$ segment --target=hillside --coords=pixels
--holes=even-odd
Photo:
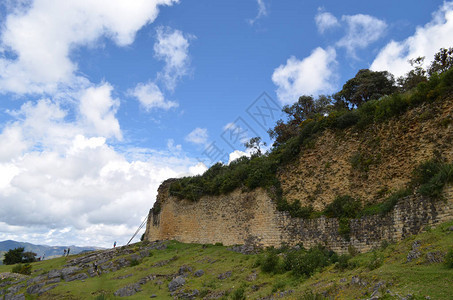
[[[13,266],[1,266],[0,295],[8,295],[9,299],[52,299],[119,299],[126,296],[130,299],[158,298],[163,299],[270,299],[345,299],[378,297],[388,299],[451,299],[451,284],[453,280],[453,270],[444,264],[447,251],[453,251],[453,222],[448,222],[418,235],[412,236],[397,244],[386,243],[369,253],[340,258],[341,262],[333,263],[335,259],[331,255],[328,265],[316,269],[313,276],[298,275],[296,269],[288,272],[284,264],[290,256],[300,252],[299,247],[279,250],[276,256],[269,255],[273,250],[265,251],[255,254],[242,254],[220,245],[182,244],[174,241],[160,242],[144,242],[124,247],[53,259],[32,264],[32,275],[14,279],[8,273]],[[96,276],[93,266],[95,261],[101,274]],[[232,247],[240,252],[253,250],[242,247]]]
[[[76,254],[86,251],[90,251],[102,249],[98,247],[80,247],[72,245],[73,246],[57,246],[37,245],[25,242],[20,242],[9,240],[5,241],[0,241],[0,252],[7,252],[8,250],[23,247],[25,252],[30,251],[36,253],[38,258],[44,255],[48,258],[53,257],[62,256],[65,249],[71,248],[71,253]]]

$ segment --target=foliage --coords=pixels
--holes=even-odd
[[[278,273],[281,271],[280,262],[280,258],[279,258],[277,250],[271,248],[266,251],[267,252],[263,255],[265,256],[260,256],[257,261],[257,265],[259,265],[262,271],[266,273]]]
[[[316,272],[329,265],[336,261],[337,256],[335,255],[333,251],[330,251],[324,247],[320,246],[317,246],[312,248],[307,251],[303,250],[294,250],[289,252],[286,256],[284,262],[284,266],[285,270],[290,271],[297,276],[306,276],[308,277],[312,275]]]
[[[354,218],[361,209],[361,202],[355,199],[348,195],[342,196],[337,196],[333,202],[326,206],[325,211],[324,211],[327,216],[333,218]]]
[[[19,248],[11,249],[5,253],[3,261],[3,264],[8,265],[19,263],[26,263],[35,262],[36,260],[36,256],[37,254],[33,252],[24,252],[24,248],[22,247],[17,247]]]
[[[418,186],[418,192],[423,195],[432,198],[437,199],[442,197],[442,190],[446,183],[453,182],[453,164],[448,164],[444,163],[438,159],[432,159],[421,164],[415,168],[413,172],[412,186]]]
[[[363,208],[360,214],[361,216],[368,215],[374,215],[378,214],[380,215],[384,215],[388,213],[393,210],[398,201],[399,200],[411,194],[412,193],[410,189],[402,189],[393,193],[389,196],[383,202],[366,206]]]
[[[445,257],[445,262],[444,262],[447,267],[449,268],[453,268],[453,249],[450,249],[447,253]]]
[[[282,198],[277,203],[277,209],[281,211],[285,211],[289,212],[290,216],[293,217],[302,218],[306,219],[310,218],[314,210],[312,206],[301,206],[300,201],[296,199],[293,203],[289,204],[286,199]]]
[[[254,150],[253,155],[257,155],[258,156],[262,155],[261,148],[261,147],[266,146],[266,143],[262,141],[261,137],[254,137],[252,138],[243,145],[248,149]]]
[[[25,264],[23,264],[19,263],[12,268],[12,272],[15,273],[27,275],[30,275],[31,273],[32,267],[29,263]]]
[[[337,93],[334,97],[338,101],[342,101],[353,107],[358,107],[369,100],[378,99],[383,96],[392,94],[396,90],[395,81],[392,75],[388,71],[379,72],[371,71],[367,69],[360,69],[354,78],[348,80],[343,86],[342,90]]]
[[[449,70],[453,67],[453,48],[445,49],[447,48],[441,48],[440,51],[435,54],[434,59],[427,71],[430,76],[434,74],[435,73],[440,74],[445,72]]]
[[[245,291],[244,287],[239,287],[238,289],[234,290],[234,291],[231,295],[231,299],[236,300],[242,300],[246,299],[245,295]]]
[[[384,261],[384,257],[383,257],[382,253],[381,253],[377,251],[373,251],[373,254],[370,260],[367,265],[368,269],[370,270],[374,270],[382,266]]]
[[[343,254],[338,257],[338,261],[335,264],[335,268],[340,270],[343,271],[347,269],[353,269],[357,267],[357,265],[353,262],[351,260],[352,256],[349,254]]]
[[[352,168],[359,171],[364,172],[368,172],[371,165],[376,164],[380,161],[380,154],[375,157],[363,152],[356,152],[356,153],[352,155],[350,160]]]

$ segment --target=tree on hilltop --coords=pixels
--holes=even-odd
[[[24,253],[24,247],[17,247],[19,248],[11,249],[4,255],[3,264],[8,265],[19,263],[26,263],[35,262],[36,260],[36,253],[28,251]]]

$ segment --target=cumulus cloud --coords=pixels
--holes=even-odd
[[[2,153],[0,163],[0,225],[0,240],[7,239],[25,240],[32,242],[55,244],[69,243],[76,244],[94,244],[108,247],[112,240],[127,242],[154,201],[159,184],[167,178],[204,172],[204,168],[195,160],[187,158],[182,151],[158,151],[147,149],[141,149],[142,159],[128,159],[129,153],[120,152],[107,143],[107,138],[100,136],[90,136],[92,129],[85,126],[84,120],[69,122],[65,120],[67,112],[51,100],[44,99],[34,103],[26,103],[17,111],[10,113],[17,119],[5,126],[0,133],[1,140],[12,147],[10,152]],[[108,88],[104,86],[104,94],[108,96]],[[43,126],[52,129],[44,131]]]
[[[77,74],[77,64],[70,59],[70,52],[77,47],[91,45],[104,36],[113,40],[117,45],[122,46],[128,45],[133,42],[136,32],[145,25],[154,21],[158,14],[158,5],[171,5],[179,0],[156,0],[152,1],[144,0],[129,1],[115,0],[86,1],[70,0],[65,1],[43,0],[36,0],[30,5],[13,11],[7,17],[2,27],[0,49],[2,56],[0,60],[0,90],[22,94],[31,93],[53,93],[63,86],[73,87],[87,84],[87,80]]]
[[[335,16],[328,12],[325,12],[321,11],[315,16],[315,20],[318,30],[321,34],[325,32],[327,30],[336,27],[340,26],[340,24]]]
[[[208,139],[208,133],[206,128],[195,128],[193,131],[186,136],[185,140],[192,143],[197,144],[206,144]]]
[[[272,76],[272,80],[278,88],[276,92],[279,99],[282,104],[289,104],[294,102],[302,95],[315,95],[323,93],[331,92],[333,88],[332,83],[334,79],[334,68],[336,64],[336,52],[334,48],[323,49],[318,47],[307,57],[301,60],[293,56],[289,58],[285,64],[280,66],[275,69]]]
[[[396,76],[401,76],[408,72],[411,68],[407,60],[422,56],[426,57],[425,63],[428,64],[431,60],[436,52],[441,48],[447,48],[451,46],[453,31],[453,2],[446,2],[434,13],[431,21],[425,25],[417,28],[414,34],[408,38],[402,41],[391,41],[381,50],[371,65],[370,69],[377,71],[388,71]]]
[[[122,136],[119,123],[115,116],[115,115],[120,103],[118,99],[113,99],[111,95],[113,88],[110,84],[105,83],[97,87],[90,87],[83,91],[80,100],[80,114],[92,133],[95,135],[99,135],[107,137],[111,137],[113,136],[120,140],[122,139]]]
[[[364,49],[370,44],[376,41],[384,35],[387,25],[384,21],[368,15],[358,14],[356,15],[346,16],[342,16],[342,21],[346,23],[347,27],[346,35],[337,42],[337,46],[346,48],[346,49],[350,55],[355,56],[356,49]]]
[[[138,99],[141,105],[148,111],[154,108],[158,108],[166,110],[176,107],[178,107],[178,103],[172,101],[166,100],[162,92],[158,86],[153,82],[149,82],[146,84],[140,83],[132,90],[128,93],[130,94]]]
[[[189,43],[189,39],[194,37],[184,35],[181,31],[166,27],[157,27],[157,40],[154,46],[155,58],[165,61],[165,65],[163,71],[159,73],[158,78],[165,84],[166,88],[172,91],[175,87],[178,80],[183,76],[187,74],[190,62],[188,53]]]
[[[253,19],[248,20],[249,24],[253,25],[257,20],[267,15],[267,10],[266,5],[264,2],[264,0],[257,0],[258,9],[258,13],[256,17]]]

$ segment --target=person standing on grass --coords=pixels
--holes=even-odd
[[[67,252],[67,256],[69,256],[70,250],[70,248],[68,246]]]
[[[116,242],[115,240],[113,247],[114,249],[116,246]]]

